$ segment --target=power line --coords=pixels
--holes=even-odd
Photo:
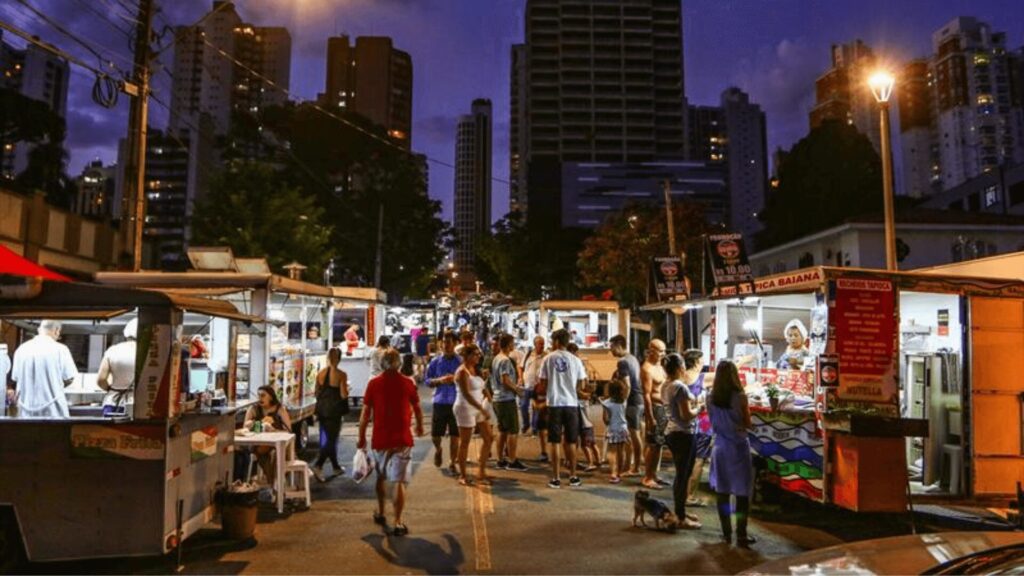
[[[83,40],[56,21],[51,18],[43,12],[37,9],[25,0],[18,0],[16,1],[59,32],[79,45],[94,55],[101,63],[105,61],[109,65],[113,68],[113,63],[109,61],[106,57]]]
[[[95,8],[93,4],[88,0],[75,0],[87,10],[114,29],[118,31],[128,39],[131,40],[133,36],[131,32],[124,29],[117,25],[117,23],[111,20],[104,14]]]
[[[0,29],[10,32],[32,44],[48,52],[82,68],[90,71],[98,77],[107,78],[112,78],[112,76],[96,67],[86,63],[77,57],[39,39],[35,36],[14,26],[0,20]]]

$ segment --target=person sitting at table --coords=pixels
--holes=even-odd
[[[264,432],[288,432],[292,429],[288,413],[279,400],[273,387],[268,385],[258,387],[258,402],[249,408],[246,414],[244,428],[248,430],[252,430],[256,422],[260,422]],[[258,463],[266,478],[271,479],[276,478],[276,468],[274,459],[273,448],[269,446],[258,446],[253,449]]]
[[[781,370],[798,370],[803,367],[805,359],[811,356],[807,340],[808,332],[806,326],[798,319],[794,318],[787,323],[784,330],[784,334],[787,344],[787,348],[778,360],[776,367]]]

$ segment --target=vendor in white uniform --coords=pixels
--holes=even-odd
[[[97,385],[107,392],[102,403],[104,415],[108,415],[119,407],[128,407],[134,403],[134,378],[136,359],[136,343],[138,320],[133,318],[125,327],[123,333],[125,341],[114,345],[107,349],[101,361],[97,377]]]
[[[58,342],[61,330],[61,323],[51,320],[42,320],[39,329],[39,333],[36,337],[20,346],[15,352],[13,360],[12,378],[16,384],[16,393],[20,416],[42,418],[69,418],[69,410],[64,388],[73,382],[78,372],[70,351],[66,346]]]

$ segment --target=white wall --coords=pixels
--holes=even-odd
[[[962,347],[962,341],[959,296],[954,294],[938,294],[903,291],[900,296],[900,323],[902,327],[912,323],[921,326],[927,326],[931,328],[931,334],[926,337],[926,350],[934,351],[940,348],[949,348],[959,352]],[[938,321],[938,311],[944,309],[949,311],[949,336],[941,336],[937,335]]]

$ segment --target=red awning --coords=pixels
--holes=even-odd
[[[38,277],[49,280],[64,281],[70,281],[71,279],[48,269],[18,255],[3,245],[0,245],[0,275],[9,275],[27,277]]]

